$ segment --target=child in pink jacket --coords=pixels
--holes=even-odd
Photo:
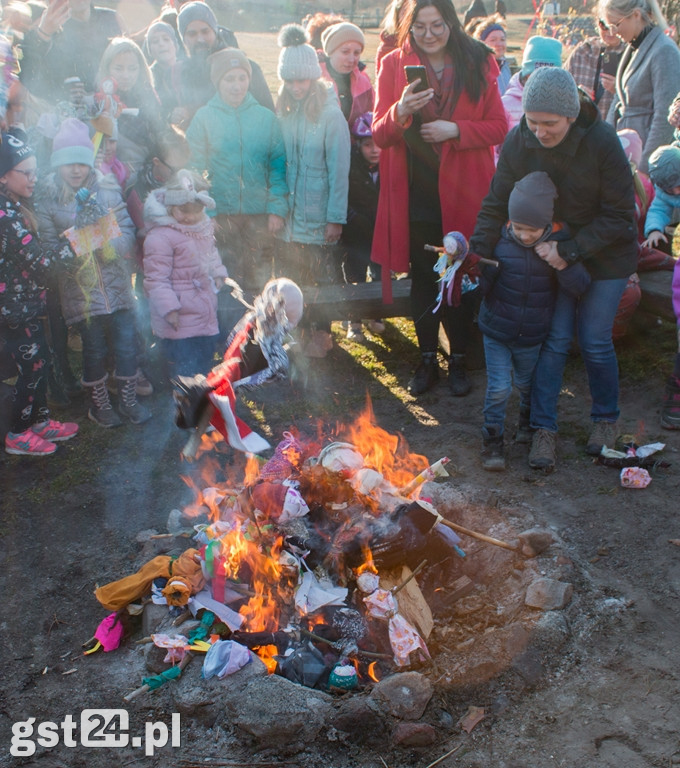
[[[150,193],[143,209],[147,232],[144,244],[144,288],[149,300],[152,331],[161,341],[171,376],[207,373],[211,368],[218,338],[217,293],[227,277],[227,271],[221,261],[215,242],[213,221],[206,215],[205,208],[213,209],[216,205],[208,194],[206,182],[188,170],[178,171],[177,180]]]

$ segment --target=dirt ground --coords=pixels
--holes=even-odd
[[[673,329],[652,327],[640,339],[622,342],[622,428],[641,442],[664,440],[671,469],[657,471],[646,490],[623,490],[616,470],[595,465],[582,451],[589,427],[587,389],[579,360],[570,362],[560,406],[561,430],[558,470],[549,475],[532,472],[526,465],[526,446],[508,446],[508,470],[500,475],[482,472],[478,459],[484,372],[473,371],[474,391],[464,399],[452,399],[444,382],[416,402],[403,392],[416,353],[401,324],[390,322],[383,338],[368,336],[364,345],[346,343],[336,325],[336,346],[327,359],[296,370],[292,384],[264,390],[239,406],[244,416],[275,442],[291,425],[310,435],[358,415],[369,392],[379,426],[407,437],[411,449],[433,460],[449,455],[454,470],[445,485],[476,506],[476,528],[508,536],[537,524],[550,528],[558,542],[531,566],[575,584],[574,598],[560,616],[567,629],[562,648],[541,648],[531,670],[514,666],[485,681],[459,683],[455,657],[448,656],[424,719],[437,727],[437,742],[422,749],[396,747],[387,735],[360,743],[330,741],[325,730],[301,752],[293,755],[252,745],[228,721],[215,728],[202,705],[182,714],[181,745],[148,757],[130,747],[122,750],[39,746],[31,758],[9,755],[12,723],[29,719],[58,722],[87,708],[125,708],[135,729],[144,721],[170,720],[174,702],[170,686],[125,705],[121,697],[139,685],[142,673],[134,645],[84,658],[81,648],[105,613],[92,596],[93,587],[132,573],[144,560],[136,535],[149,527],[164,532],[169,511],[190,502],[193,494],[179,476],[197,471],[178,459],[186,435],[174,426],[169,392],[161,391],[148,399],[155,418],[141,427],[104,431],[85,419],[85,404],[77,401],[57,415],[79,421],[81,433],[46,460],[1,455],[0,593],[4,596],[0,636],[3,663],[0,675],[0,765],[45,767],[196,766],[206,757],[248,765],[276,763],[285,756],[298,766],[424,768],[457,746],[458,750],[439,764],[483,768],[608,768],[680,765],[680,687],[677,648],[680,635],[680,548],[668,540],[680,538],[678,510],[680,434],[658,428],[664,374],[660,369],[633,371],[639,350],[671,344]],[[457,723],[471,705],[485,707],[489,716],[467,735]],[[239,461],[228,453],[218,455],[226,477],[238,468]],[[481,545],[464,540],[472,561]],[[451,627],[465,625],[465,616],[450,618]]]

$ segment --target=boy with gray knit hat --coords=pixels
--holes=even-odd
[[[588,288],[591,279],[584,266],[579,263],[557,270],[540,258],[535,249],[541,243],[568,239],[570,233],[563,225],[554,223],[554,202],[557,196],[556,188],[547,172],[539,171],[528,174],[514,185],[508,200],[509,221],[504,227],[493,255],[499,267],[483,267],[482,290],[484,294],[479,315],[479,326],[483,333],[487,375],[487,388],[484,409],[482,467],[490,472],[506,469],[503,454],[505,411],[512,389],[513,380],[520,394],[520,414],[516,442],[529,443],[532,437],[530,427],[531,383],[542,345],[549,332],[558,284],[571,295],[578,296]]]

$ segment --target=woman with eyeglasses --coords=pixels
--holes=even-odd
[[[438,276],[433,270],[437,256],[424,250],[424,244],[441,244],[443,234],[456,229],[468,238],[494,172],[493,146],[502,143],[508,128],[497,84],[499,71],[493,55],[484,44],[465,35],[451,0],[407,0],[398,31],[399,47],[383,58],[377,81],[377,94],[373,125],[373,139],[383,150],[380,161],[381,185],[371,259],[384,267],[383,294],[386,301],[391,301],[390,271],[412,273],[411,304],[421,359],[408,389],[417,396],[433,388],[439,377],[437,354],[439,325],[442,321],[450,342],[448,383],[453,396],[465,396],[471,388],[464,369],[466,345],[470,335],[477,294],[475,277],[464,274],[459,305],[444,305],[437,313]],[[408,82],[404,66],[424,66],[427,82]]]
[[[606,120],[615,92],[615,73],[625,46],[614,30],[609,28],[603,18],[596,18],[596,27],[599,35],[589,37],[574,48],[563,67],[571,73],[578,85],[585,89],[597,106],[602,118]]]
[[[667,121],[669,108],[680,89],[680,51],[676,45],[655,22],[652,8],[648,0],[599,0],[599,16],[622,41],[627,44],[616,73],[616,95],[606,119],[615,126],[616,130],[634,129],[643,141],[643,150],[640,170],[647,173],[649,156],[659,146],[671,143],[673,139],[673,130]]]

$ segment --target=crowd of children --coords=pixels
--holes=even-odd
[[[362,57],[366,40],[360,28],[339,16],[320,13],[303,26],[288,24],[279,33],[278,100],[274,106],[259,65],[240,50],[232,32],[220,26],[208,2],[171,0],[144,32],[126,37],[120,15],[81,1],[62,0],[46,5],[33,1],[34,25],[25,31],[20,66],[5,57],[6,106],[0,153],[0,356],[16,372],[7,453],[45,456],[77,433],[77,425],[53,421],[47,409],[48,379],[55,397],[84,388],[89,395],[88,418],[103,428],[145,423],[153,414],[138,398],[152,390],[142,371],[151,344],[161,349],[167,378],[208,372],[229,331],[220,321],[219,293],[229,277],[253,297],[274,277],[286,277],[305,285],[382,280],[395,260],[371,257],[376,217],[396,233],[396,188],[415,190],[407,212],[413,222],[427,221],[427,237],[443,228],[441,217],[428,220],[427,193],[440,204],[436,174],[479,155],[498,160],[503,125],[525,124],[527,85],[541,69],[562,67],[562,48],[557,39],[534,37],[528,41],[519,71],[510,77],[503,17],[478,18],[468,30],[471,54],[485,72],[462,100],[440,90],[458,81],[443,39],[468,40],[449,0],[392,0],[387,10],[377,66],[384,80],[378,103]],[[492,265],[465,274],[463,307],[443,307],[446,318],[478,310],[486,357],[487,385],[482,427],[484,469],[502,470],[506,407],[514,383],[520,394],[519,442],[531,442],[537,426],[531,419],[531,383],[560,295],[577,302],[589,288],[593,269],[557,258],[560,243],[572,242],[574,234],[558,214],[565,169],[552,175],[535,168],[508,186],[507,214],[496,228]],[[649,179],[626,148],[641,142],[633,130],[620,133],[634,175],[641,253],[669,248],[667,230],[680,203],[680,147],[662,145],[649,154]],[[328,323],[308,312],[299,327],[304,354],[324,357],[333,345]],[[448,319],[452,337],[449,384],[452,394],[463,397],[470,389],[464,365],[465,342]],[[663,402],[662,426],[680,430],[680,351]],[[402,60],[425,68],[429,81],[418,98],[417,83],[400,81],[387,104],[389,71]],[[66,347],[67,327],[83,344],[80,380],[72,374]],[[416,396],[436,385],[436,350],[430,360],[410,388]],[[345,322],[349,339],[364,340],[364,320],[348,314]],[[475,105],[474,89],[486,116],[447,122]],[[480,179],[456,179],[457,195],[466,195]],[[457,212],[472,236],[476,211]],[[406,258],[415,277],[424,269],[411,253]],[[680,272],[675,271],[675,307],[680,311]],[[416,133],[425,165],[414,164]],[[381,320],[366,323],[373,334],[385,331]],[[571,115],[555,109],[573,123],[582,107],[577,102]],[[429,260],[425,281],[435,290]],[[404,155],[404,177],[394,161]],[[626,291],[640,290],[633,276]],[[449,136],[440,123],[457,127]],[[591,95],[603,96],[594,81]]]

